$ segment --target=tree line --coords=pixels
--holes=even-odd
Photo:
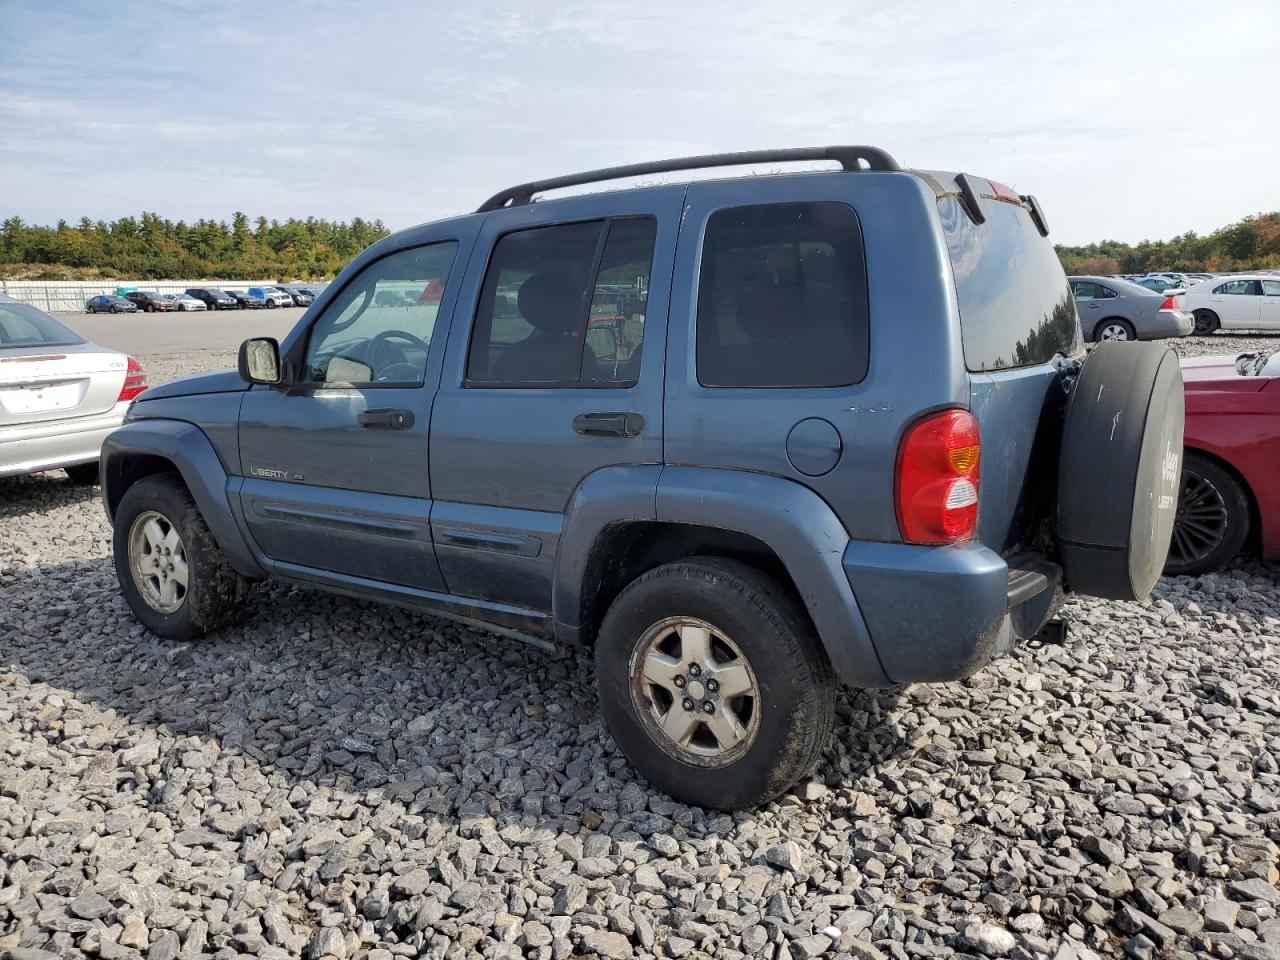
[[[1249,217],[1203,236],[1190,232],[1166,241],[1143,241],[1135,245],[1112,241],[1103,241],[1083,246],[1055,246],[1067,274],[1102,275],[1140,273],[1169,270],[1180,272],[1224,272],[1280,268],[1280,211]]]
[[[313,217],[280,221],[259,217],[253,222],[244,212],[236,212],[230,222],[202,219],[192,223],[167,220],[153,213],[107,221],[83,218],[74,226],[63,220],[53,227],[28,224],[14,215],[0,226],[0,278],[45,280],[115,278],[164,279],[211,278],[225,279],[274,278],[282,281],[331,278],[361,250],[390,232],[381,220],[330,221]]]
[[[25,224],[20,217],[9,217],[0,228],[0,277],[44,280],[113,278],[182,279],[206,277],[219,279],[276,278],[282,281],[330,278],[365,247],[389,233],[382,220],[331,221],[317,218],[272,220],[236,212],[230,222],[204,219],[191,223],[167,220],[153,213],[110,221],[82,219],[74,226],[63,220],[53,227]],[[1154,270],[1222,272],[1280,267],[1280,211],[1252,216],[1201,237],[1192,231],[1167,241],[1143,241],[1135,245],[1105,240],[1084,246],[1057,245],[1056,251],[1069,274],[1139,273]]]

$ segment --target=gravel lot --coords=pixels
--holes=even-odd
[[[1162,581],[1148,604],[1073,600],[1069,644],[1019,652],[965,682],[841,696],[835,740],[814,780],[769,809],[728,817],[673,803],[632,775],[595,711],[588,656],[542,652],[477,630],[306,590],[267,585],[254,590],[243,625],[194,646],[158,641],[135,624],[118,594],[98,495],[49,474],[0,482],[0,949],[19,959],[59,955],[322,957],[771,957],[1118,956],[1280,957],[1280,571],[1251,562],[1206,578]],[[232,362],[230,349],[140,355],[153,382]],[[1179,343],[1190,354],[1280,347],[1280,338],[1213,338]]]

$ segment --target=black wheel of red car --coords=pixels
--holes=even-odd
[[[1202,336],[1211,335],[1219,329],[1220,321],[1217,315],[1208,309],[1198,309],[1193,312],[1194,322],[1194,334]]]
[[[1242,485],[1228,470],[1209,458],[1189,452],[1184,459],[1179,499],[1168,560],[1164,572],[1170,575],[1195,575],[1219,569],[1239,553],[1247,538],[1250,525],[1249,499]]]

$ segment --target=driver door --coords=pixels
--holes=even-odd
[[[430,533],[431,491],[427,444],[432,404],[438,386],[440,360],[455,297],[452,275],[461,273],[467,244],[453,238],[397,250],[364,264],[285,347],[296,372],[289,387],[253,386],[244,397],[239,424],[241,511],[250,536],[266,559],[282,573],[357,586],[364,580],[428,590],[444,588]]]

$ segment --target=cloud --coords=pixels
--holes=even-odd
[[[8,210],[34,221],[118,216],[145,207],[175,218],[224,217],[237,208],[270,216],[380,217],[395,227],[467,211],[502,186],[542,176],[687,153],[839,142],[882,145],[907,165],[987,174],[1041,198],[1060,242],[1171,236],[1187,229],[1208,230],[1256,210],[1280,208],[1275,168],[1280,136],[1266,120],[1264,93],[1280,83],[1280,60],[1262,39],[1280,34],[1280,4],[1248,0],[1207,8],[1190,0],[1171,0],[1159,10],[1093,0],[1066,5],[958,0],[954,3],[811,0],[803,5],[727,0],[521,4],[496,0],[278,3],[123,0],[100,8],[66,0],[8,0],[0,6],[0,35],[21,38],[0,62],[0,152]]]

